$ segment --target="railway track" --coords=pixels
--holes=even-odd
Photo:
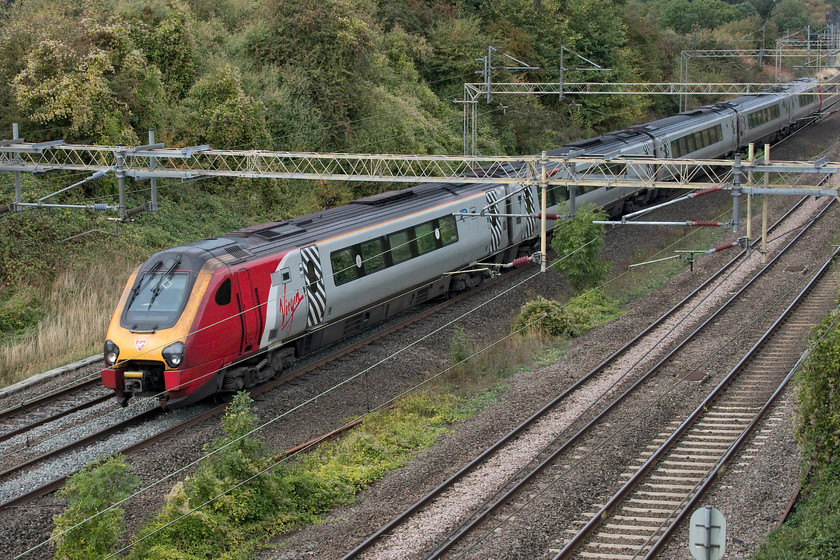
[[[683,519],[693,511],[704,491],[733,455],[739,450],[790,379],[802,353],[805,338],[816,320],[834,308],[838,284],[835,274],[828,273],[829,266],[840,252],[839,248],[760,339],[693,412],[671,432],[662,432],[662,444],[639,456],[640,466],[624,475],[627,483],[577,530],[554,559],[558,560],[575,557],[623,560],[653,557]]]
[[[19,474],[54,460],[68,453],[99,442],[112,435],[152,421],[163,413],[149,398],[142,401],[143,405],[128,407],[138,410],[93,433],[80,437],[71,436],[69,442],[40,453],[33,454],[21,453],[19,447],[16,453],[0,453],[0,510],[23,505],[38,497],[54,491],[62,486],[67,478],[82,468],[84,464],[36,487],[14,492],[14,496],[4,497],[3,486]],[[392,325],[373,332],[354,343],[336,347],[323,357],[295,368],[279,378],[250,390],[251,396],[256,397],[296,378],[316,370],[331,362],[358,350],[397,331],[442,311],[446,308],[495,285],[496,281],[492,280],[470,291],[407,316]],[[166,438],[173,436],[202,422],[221,415],[226,407],[226,403],[201,410],[198,406],[188,409],[195,414],[169,427],[155,430],[154,434],[125,446],[109,450],[107,454],[118,453],[130,455]],[[71,412],[63,411],[48,418],[39,420],[15,430],[14,437],[26,440],[26,431],[50,422],[59,420]],[[104,400],[113,399],[113,395],[109,393],[104,399],[98,396],[78,406],[79,410],[90,408]],[[29,404],[18,406],[19,411],[24,412]],[[114,404],[113,408],[119,413],[124,410]],[[97,415],[93,421],[102,422],[102,417]]]
[[[0,410],[0,444],[28,430],[57,420],[62,417],[95,405],[105,401],[113,395],[103,394],[91,399],[89,393],[101,385],[98,379],[84,379],[69,384],[56,390],[34,398],[28,399],[16,405]],[[104,394],[106,391],[97,391]]]
[[[782,255],[794,255],[797,251],[788,249],[779,255],[734,296],[706,316],[688,336],[665,343],[670,348],[666,355],[652,360],[652,350],[644,350],[646,358],[630,365],[626,372],[617,375],[614,370],[634,348],[662,346],[667,336],[661,331],[675,328],[674,321],[681,322],[697,312],[702,301],[709,297],[712,283],[717,282],[739,265],[739,256],[732,260],[713,277],[613,355],[459,471],[361,543],[344,557],[387,557],[397,548],[412,550],[418,558],[437,558],[450,552],[454,558],[477,543],[467,544],[469,534],[479,526],[486,526],[491,516],[504,517],[501,510],[513,500],[524,501],[520,494],[532,487],[542,474],[561,461],[578,464],[613,433],[611,426],[622,403],[632,395],[632,401],[642,398],[636,395],[656,392],[650,386],[662,380],[664,369],[679,369],[677,359],[687,363],[704,348],[695,342],[708,325],[720,320],[724,311],[737,306],[748,290],[753,294],[753,302],[746,304],[755,307],[755,294],[760,294],[760,279],[769,271],[785,267]],[[428,530],[420,538],[407,536],[414,529],[423,533],[424,519],[446,507],[438,502],[461,500],[460,508],[465,508],[467,500],[456,486],[468,487],[471,476],[477,480],[485,476],[481,469],[498,471],[512,464],[520,466],[479,504],[470,504],[471,514],[440,523],[448,527],[443,534]],[[541,433],[550,416],[560,417],[574,409],[575,418],[562,420],[548,438]],[[596,401],[585,396],[595,379],[607,379],[608,388]],[[628,374],[645,359],[656,363],[634,377]],[[512,457],[522,453],[525,446],[531,449],[531,460],[504,459],[506,453]],[[606,401],[608,393],[613,400],[607,405],[595,405],[599,401]],[[648,399],[641,408],[655,405]],[[543,482],[540,486],[551,486],[553,482]],[[536,440],[541,442],[538,448],[533,445]],[[804,230],[796,239],[805,237]],[[746,325],[744,335],[752,326]]]

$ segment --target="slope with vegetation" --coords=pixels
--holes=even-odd
[[[562,45],[611,70],[603,72],[566,71],[566,81],[677,81],[680,50],[756,47],[763,28],[768,47],[786,30],[821,25],[828,2],[815,0],[383,0],[8,0],[0,2],[0,129],[10,138],[12,123],[19,123],[22,136],[29,141],[61,139],[76,143],[137,145],[145,143],[149,128],[169,147],[208,143],[216,148],[403,153],[458,153],[461,149],[461,105],[452,102],[462,96],[464,82],[480,81],[478,61],[490,45],[541,69],[525,72],[494,70],[493,81],[559,81]],[[293,217],[390,187],[378,185],[288,181],[209,180],[186,184],[162,182],[159,214],[142,214],[112,237],[113,225],[94,213],[60,210],[0,214],[0,385],[99,350],[116,296],[134,266],[156,250],[259,222]],[[677,101],[668,97],[592,96],[575,98],[508,96],[479,106],[479,150],[484,153],[528,154],[676,111]],[[252,495],[231,495],[209,513],[193,520],[191,529],[208,522],[219,535],[245,521],[253,534],[265,536],[266,512],[291,524],[302,514],[292,509],[286,481],[270,477]],[[256,443],[235,461],[223,456],[183,485],[149,531],[195,506],[234,473],[240,477],[265,467]],[[702,60],[692,62],[690,81],[766,81],[774,77],[750,59]],[[580,311],[560,325],[566,334],[604,320],[614,312],[597,293],[588,295]],[[54,200],[70,203],[113,202],[117,183],[110,177],[70,191]],[[83,178],[78,173],[23,178],[26,200],[34,200]],[[556,302],[539,302],[525,312],[545,330],[557,325],[540,318],[560,307]],[[0,175],[0,205],[13,201],[13,177]],[[133,207],[146,201],[146,185],[131,185],[128,203]],[[88,550],[74,546],[69,532],[59,548],[59,555]],[[58,523],[65,528],[87,512],[82,505]],[[107,535],[89,545],[109,550],[115,542]],[[373,478],[364,474],[346,486],[359,488]],[[263,495],[288,497],[269,506],[260,501]],[[326,500],[336,504],[352,498],[352,492]],[[588,272],[596,278],[607,269],[596,267]],[[150,538],[142,555],[158,546]],[[98,231],[64,242],[88,229]],[[307,515],[320,509],[304,504]],[[453,408],[440,415],[453,420]],[[243,428],[231,425],[229,437]]]
[[[22,137],[30,141],[61,139],[78,143],[135,145],[145,143],[149,128],[169,147],[208,143],[214,147],[382,153],[457,153],[461,148],[461,98],[464,82],[477,81],[478,61],[490,44],[541,69],[527,72],[495,70],[494,81],[558,81],[562,45],[612,70],[596,73],[599,81],[674,81],[681,48],[730,48],[736,38],[766,25],[768,45],[784,29],[821,20],[824,2],[693,0],[610,1],[604,0],[330,0],[321,3],[295,0],[6,0],[0,6],[0,129],[9,138],[12,123],[19,123]],[[196,184],[162,183],[160,213],[140,215],[134,225],[121,226],[118,238],[102,234],[114,228],[103,216],[87,212],[56,210],[0,215],[0,384],[97,350],[116,295],[133,266],[158,249],[263,221],[281,219],[340,204],[388,186],[277,181],[209,180]],[[485,153],[531,153],[676,110],[674,99],[592,95],[578,98],[509,96],[479,106],[479,149]],[[753,81],[761,78],[753,60],[693,65],[691,80]],[[114,202],[117,184],[111,176],[51,200],[70,203]],[[79,180],[81,174],[59,174],[36,178],[25,176],[23,190],[29,202]],[[11,174],[0,175],[0,203],[12,203],[15,194]],[[141,205],[147,198],[147,185],[137,183],[129,190],[129,206]],[[567,71],[565,80],[593,79],[591,72]],[[62,240],[90,230],[99,230],[67,242]]]

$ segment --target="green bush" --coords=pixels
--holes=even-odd
[[[124,528],[124,509],[118,506],[105,512],[108,507],[126,498],[139,483],[139,478],[129,473],[131,468],[125,461],[124,456],[119,455],[94,462],[71,477],[63,489],[58,492],[58,497],[67,500],[67,505],[64,511],[55,517],[55,527],[53,533],[56,545],[55,559],[60,560],[85,560],[104,557],[114,551],[117,540]],[[90,519],[78,527],[73,527],[88,518]]]
[[[262,439],[250,433],[259,425],[259,419],[252,409],[252,401],[247,393],[239,392],[229,406],[222,421],[223,435],[205,448],[207,452],[217,449],[194,473],[172,491],[164,508],[153,521],[141,530],[140,535],[143,539],[132,551],[132,558],[166,557],[170,554],[180,554],[187,558],[217,558],[242,546],[248,539],[257,538],[264,533],[263,525],[271,520],[288,506],[288,485],[284,482],[282,469],[268,469],[273,460]]]
[[[835,476],[816,482],[814,491],[804,497],[799,503],[794,513],[785,524],[771,533],[768,541],[759,548],[752,560],[834,560],[840,557],[840,516],[840,489]]]
[[[162,511],[139,532],[140,541],[133,549],[130,557],[136,559],[169,559],[184,560],[226,558],[247,558],[268,537],[304,523],[316,521],[318,516],[339,505],[351,503],[356,493],[391,470],[405,464],[417,450],[430,446],[440,434],[445,432],[449,423],[459,418],[456,408],[461,401],[451,396],[419,395],[405,398],[392,410],[384,410],[367,416],[366,422],[339,440],[323,444],[290,467],[273,465],[276,461],[260,439],[251,433],[258,425],[258,419],[252,410],[250,397],[244,391],[235,397],[223,420],[224,435],[207,448],[220,449],[198,468],[195,474],[173,488]]]
[[[840,381],[837,376],[840,369],[840,330],[836,327],[828,331],[829,327],[837,317],[833,315],[826,318],[813,332],[812,337],[815,345],[805,364],[797,371],[795,380],[796,388],[797,432],[805,464],[821,471],[840,459],[840,397]]]
[[[595,209],[588,205],[578,209],[574,218],[558,221],[555,226],[551,245],[558,258],[552,265],[569,283],[577,292],[600,284],[611,269],[611,263],[603,260],[598,254],[604,243],[604,227],[591,222],[605,219],[606,215],[603,211]]]
[[[0,341],[7,337],[21,332],[26,329],[36,326],[43,314],[39,296],[36,290],[27,286],[21,286],[7,291],[5,295],[0,292]]]
[[[555,337],[575,338],[616,316],[618,311],[615,303],[605,297],[602,292],[595,290],[574,299],[564,305],[556,301],[546,299],[540,296],[522,306],[520,313],[512,327],[512,332],[536,331]]]
[[[447,357],[451,364],[456,365],[462,362],[468,358],[473,354],[473,349],[474,337],[465,330],[462,326],[457,325],[453,328],[453,332]]]

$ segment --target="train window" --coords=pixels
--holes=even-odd
[[[388,239],[390,247],[392,262],[396,264],[406,261],[412,258],[411,243],[411,230],[407,229],[389,235]]]
[[[364,266],[365,274],[369,274],[383,269],[386,267],[384,246],[382,237],[361,244],[361,256]]]
[[[336,285],[341,285],[358,278],[358,269],[356,266],[355,259],[352,248],[345,248],[331,253],[331,262],[333,270],[333,276]]]
[[[687,148],[686,153],[695,152],[696,148],[693,135],[689,135],[685,137],[686,143]]]
[[[709,146],[714,143],[711,139],[711,134],[709,129],[705,129],[701,131],[702,139],[702,144],[704,147]]]
[[[435,234],[434,222],[428,222],[415,226],[416,239],[418,254],[422,255],[431,252],[437,248],[437,242]]]
[[[687,153],[687,146],[685,138],[679,138],[673,145],[677,147],[673,155],[675,157],[681,157]]]
[[[142,282],[134,289],[139,290],[130,301],[124,313],[124,322],[129,325],[133,325],[142,330],[155,325],[159,328],[167,328],[175,324],[180,316],[191,286],[190,274],[184,273],[176,273],[172,275],[168,275],[163,272],[147,274],[152,274],[151,282]]]
[[[215,296],[215,303],[220,306],[228,305],[231,301],[231,289],[232,283],[230,278],[227,278],[220,284],[216,291]]]
[[[440,233],[440,237],[442,245],[445,246],[458,242],[458,234],[456,222],[454,216],[449,216],[444,216],[438,220],[438,228]]]
[[[554,188],[555,197],[555,201],[560,202],[565,201],[569,199],[569,191],[570,193],[569,187],[563,186],[558,186]]]

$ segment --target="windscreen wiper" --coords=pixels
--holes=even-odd
[[[132,296],[130,300],[127,305],[128,308],[133,301],[146,286],[151,282],[153,274],[163,263],[161,260],[158,260],[150,269],[143,273],[137,285],[133,291]]]
[[[181,262],[181,255],[180,253],[175,261],[161,278],[156,285],[152,290],[152,296],[148,304],[150,310],[154,301],[159,294],[162,289],[164,283],[168,281],[173,276],[175,271]]]

